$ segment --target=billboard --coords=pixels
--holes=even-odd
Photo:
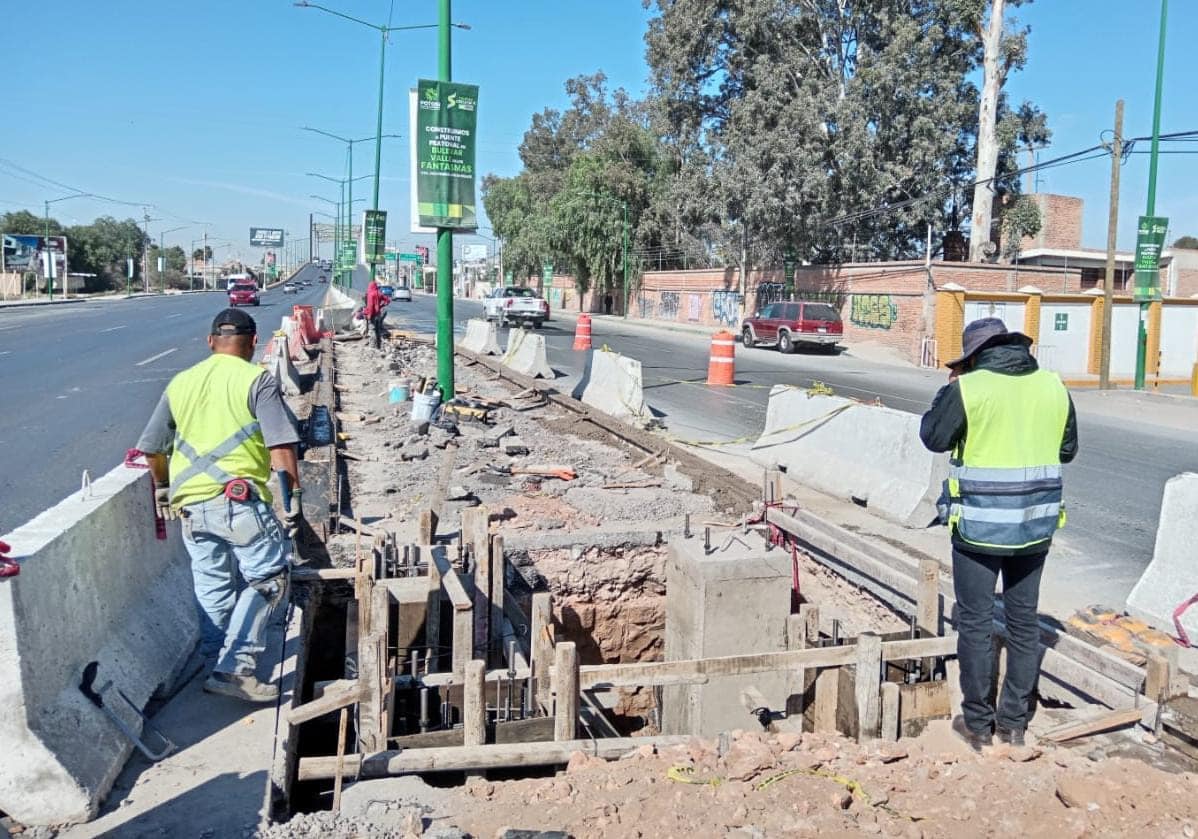
[[[364,233],[364,262],[368,264],[376,264],[384,261],[387,211],[377,210],[365,210],[364,215],[363,227]]]
[[[46,273],[45,268],[44,244],[48,241],[50,251],[55,255],[55,275],[60,278],[66,275],[67,238],[60,236],[43,237],[35,235],[13,234],[3,234],[2,252],[0,252],[0,271],[19,273],[34,272],[44,277]]]
[[[487,246],[484,244],[465,244],[463,247],[463,260],[467,262],[480,261],[485,261],[487,258]]]
[[[284,243],[284,232],[282,229],[258,227],[250,227],[250,245],[254,247],[263,247],[282,248]]]
[[[476,175],[475,150],[478,86],[420,79],[417,86],[416,107],[416,131],[411,138],[416,147],[416,198],[419,224],[428,227],[459,229],[477,228],[475,186]]]

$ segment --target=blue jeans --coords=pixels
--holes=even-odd
[[[1009,730],[1025,730],[1028,724],[1032,696],[1038,676],[1040,663],[1039,649],[1040,633],[1037,610],[1040,582],[1047,551],[1030,555],[1002,557],[967,552],[955,547],[952,551],[960,682],[963,697],[962,715],[969,730],[979,734],[990,733],[995,723]],[[993,643],[996,582],[1001,573],[1003,583],[1003,603],[1006,626],[1007,665],[1005,678],[996,708],[991,700],[994,690],[994,648]]]
[[[190,557],[195,591],[200,611],[201,651],[208,656],[220,653],[214,671],[246,675],[254,673],[257,657],[265,647],[266,631],[271,619],[287,598],[289,562],[288,544],[281,527],[270,507],[258,498],[236,503],[222,495],[183,508],[182,533]]]

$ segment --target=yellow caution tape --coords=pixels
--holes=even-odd
[[[671,442],[696,447],[717,447],[755,441],[760,438],[762,434],[753,434],[731,439],[708,441],[693,441],[669,435],[665,435]],[[851,404],[841,406],[827,413],[811,419],[769,432],[771,436],[800,430],[808,426],[820,423],[837,415],[852,407]],[[790,441],[780,441],[776,443],[767,443],[753,448],[767,448]]]
[[[717,787],[724,781],[720,777],[714,776],[704,779],[694,777],[694,768],[681,765],[675,765],[668,768],[666,775],[667,779],[684,784],[699,785]]]
[[[830,772],[814,769],[795,768],[778,773],[767,778],[756,785],[755,789],[759,791],[763,790],[775,783],[795,775],[824,778],[835,782],[846,788],[853,796],[858,797],[866,804],[870,804],[870,798],[858,782],[850,778]]]

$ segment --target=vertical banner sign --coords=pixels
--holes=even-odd
[[[788,247],[784,253],[784,278],[785,290],[788,297],[793,293],[796,267],[796,261],[794,252]]]
[[[385,257],[386,217],[386,211],[378,210],[366,210],[364,220],[365,260],[368,264],[375,264],[383,262]]]
[[[420,79],[417,88],[417,130],[413,139],[416,144],[417,162],[417,204],[420,226],[462,229],[477,228],[475,190],[475,158],[477,86]]]
[[[552,261],[544,261],[542,269],[542,291],[543,291],[551,287],[553,283],[553,273],[554,267]]]
[[[1164,217],[1139,216],[1134,266],[1135,274],[1134,299],[1137,303],[1161,300],[1159,266],[1161,253],[1168,226],[1168,219]]]

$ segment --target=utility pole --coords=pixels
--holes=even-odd
[[[1156,193],[1165,48],[1166,41],[1168,0],[1161,0],[1161,10],[1156,75],[1147,203],[1145,216],[1150,220],[1154,217]],[[1150,302],[1143,293],[1138,293],[1139,307],[1135,385],[1136,390],[1144,390],[1147,346],[1147,336],[1146,319]],[[1149,287],[1153,292],[1152,297],[1159,297],[1159,257],[1155,269],[1157,273]],[[1137,292],[1141,292],[1145,289],[1137,277]],[[1137,242],[1137,263],[1139,259],[1140,242]]]
[[[149,290],[148,253],[148,242],[152,241],[148,232],[148,225],[151,219],[148,214],[148,210],[143,207],[144,219],[144,233],[142,247],[143,251],[142,262],[143,286],[143,292],[148,294]]]
[[[1114,276],[1115,272],[1116,246],[1122,149],[1122,140],[1124,101],[1121,99],[1116,102],[1115,111],[1114,134],[1111,146],[1111,170],[1106,265],[1105,270],[1103,320],[1100,351],[1100,389],[1110,389],[1110,364]]]
[[[455,398],[453,326],[453,236],[451,228],[438,228],[436,235],[437,245],[437,344],[438,351],[437,379],[443,399],[447,401]],[[451,0],[439,0],[438,43],[438,81],[452,82],[451,37]]]

